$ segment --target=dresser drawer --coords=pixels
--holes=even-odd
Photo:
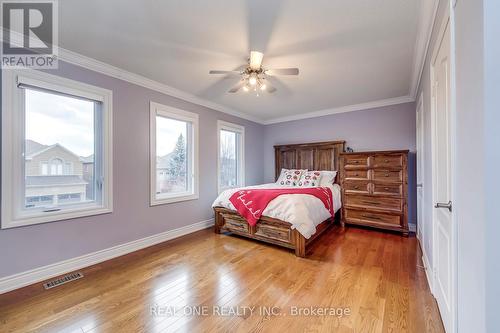
[[[364,168],[368,167],[368,165],[369,157],[365,155],[346,155],[342,158],[344,158],[344,168],[347,169]]]
[[[241,232],[248,233],[249,229],[249,226],[247,221],[243,219],[239,219],[235,218],[231,215],[222,214],[222,215],[224,219],[224,223],[223,228],[224,228],[230,231]]]
[[[389,184],[377,183],[373,183],[372,187],[373,189],[373,194],[380,194],[389,195],[402,196],[402,185],[400,184]]]
[[[343,182],[343,186],[345,193],[364,193],[368,194],[369,192],[369,182],[365,180],[347,180]]]
[[[369,179],[369,170],[346,170],[344,173],[345,180],[346,179],[354,179],[354,180],[358,179],[362,180],[367,179],[365,180]]]
[[[376,169],[372,171],[373,178],[372,179],[376,181],[402,182],[402,170],[396,171],[384,170]]]
[[[255,235],[273,239],[289,243],[291,238],[290,235],[290,229],[282,228],[275,226],[265,224],[261,223],[257,223],[256,228]]]
[[[402,199],[397,198],[383,197],[379,197],[363,195],[346,195],[345,198],[344,206],[349,207],[359,207],[388,210],[396,212],[402,212]]]
[[[370,212],[358,210],[350,209],[345,209],[346,217],[346,221],[348,222],[364,224],[383,224],[393,226],[401,226],[401,215],[397,214]]]
[[[371,165],[375,168],[387,167],[388,168],[395,168],[402,167],[403,163],[403,156],[401,155],[375,155],[373,158],[373,165]]]

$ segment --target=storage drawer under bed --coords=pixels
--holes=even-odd
[[[246,220],[239,218],[234,215],[230,214],[222,214],[223,219],[225,223],[221,226],[225,229],[233,232],[248,233],[249,233],[249,226]]]

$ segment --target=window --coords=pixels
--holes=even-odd
[[[58,197],[58,202],[61,203],[76,202],[80,202],[82,198],[82,195],[79,193],[73,193],[69,194],[59,194]]]
[[[59,158],[55,158],[49,163],[45,162],[41,163],[41,174],[44,175],[71,175],[72,173],[72,163],[70,162],[63,163],[63,161]],[[25,150],[29,153],[31,148],[27,147]]]
[[[51,175],[62,175],[63,173],[63,162],[62,160],[58,158],[54,158],[51,163]],[[34,110],[38,110],[36,106],[28,106],[26,109],[28,115],[29,114],[35,113]],[[29,133],[29,131],[27,131],[27,137],[34,133]],[[38,128],[38,125],[33,126]],[[31,116],[27,116],[28,119]],[[45,98],[49,98],[51,97],[47,97]],[[27,92],[28,93],[29,89]]]
[[[192,113],[151,102],[150,109],[150,136],[151,168],[150,173],[151,185],[151,205],[155,205],[194,199],[198,199],[198,114]]]
[[[53,200],[53,196],[34,196],[32,197],[26,197],[26,207],[38,207],[52,204]]]
[[[2,142],[2,228],[8,228],[105,213],[112,211],[112,172],[111,163],[112,95],[111,91],[33,70],[14,70],[3,73]]]
[[[218,121],[218,189],[219,193],[226,189],[244,186],[244,127],[226,122]]]

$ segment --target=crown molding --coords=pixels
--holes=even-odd
[[[176,98],[241,118],[264,125],[293,120],[310,118],[324,115],[354,111],[415,101],[415,99],[408,96],[382,100],[360,104],[351,105],[342,107],[305,113],[293,116],[264,120],[218,104],[159,82],[108,64],[63,48],[59,48],[59,59],[66,62],[109,76],[159,92]]]
[[[348,112],[359,111],[381,107],[411,102],[416,100],[410,96],[403,96],[399,97],[386,99],[370,102],[339,107],[335,108],[327,109],[305,113],[295,115],[276,118],[270,119],[263,122],[264,125],[266,125],[290,121],[299,120],[318,117]]]
[[[424,68],[426,58],[430,44],[439,6],[440,0],[424,0],[420,2],[420,12],[417,30],[417,37],[415,42],[413,60],[413,66],[411,82],[409,95],[414,99],[416,99],[417,94]]]

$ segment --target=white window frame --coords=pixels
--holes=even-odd
[[[217,123],[217,188],[219,193],[230,188],[222,188],[220,179],[221,175],[220,170],[220,134],[221,130],[224,130],[240,134],[240,147],[237,147],[238,154],[237,159],[238,176],[237,183],[238,183],[236,187],[245,187],[245,127],[240,125],[220,120],[218,120]]]
[[[109,213],[113,212],[113,202],[112,141],[112,91],[47,73],[29,69],[3,71],[2,86],[2,174],[1,191],[2,195],[1,210],[1,228],[4,229],[70,219],[87,216]],[[57,211],[25,211],[19,208],[24,204],[25,199],[22,195],[24,186],[24,175],[25,161],[23,157],[24,147],[24,94],[18,86],[20,83],[59,93],[89,99],[101,102],[102,120],[100,127],[102,128],[101,145],[103,159],[101,168],[103,179],[97,180],[102,188],[102,201],[65,207]]]
[[[150,104],[150,206],[159,205],[191,200],[199,199],[199,115],[194,113],[164,105],[151,101]],[[190,189],[186,192],[163,194],[161,199],[156,197],[156,175],[157,171],[156,166],[156,116],[166,117],[172,119],[191,123],[191,132],[186,134],[191,137],[186,139],[186,144],[192,143],[192,147],[188,147],[188,170],[191,170],[191,175],[187,182],[192,184]]]

